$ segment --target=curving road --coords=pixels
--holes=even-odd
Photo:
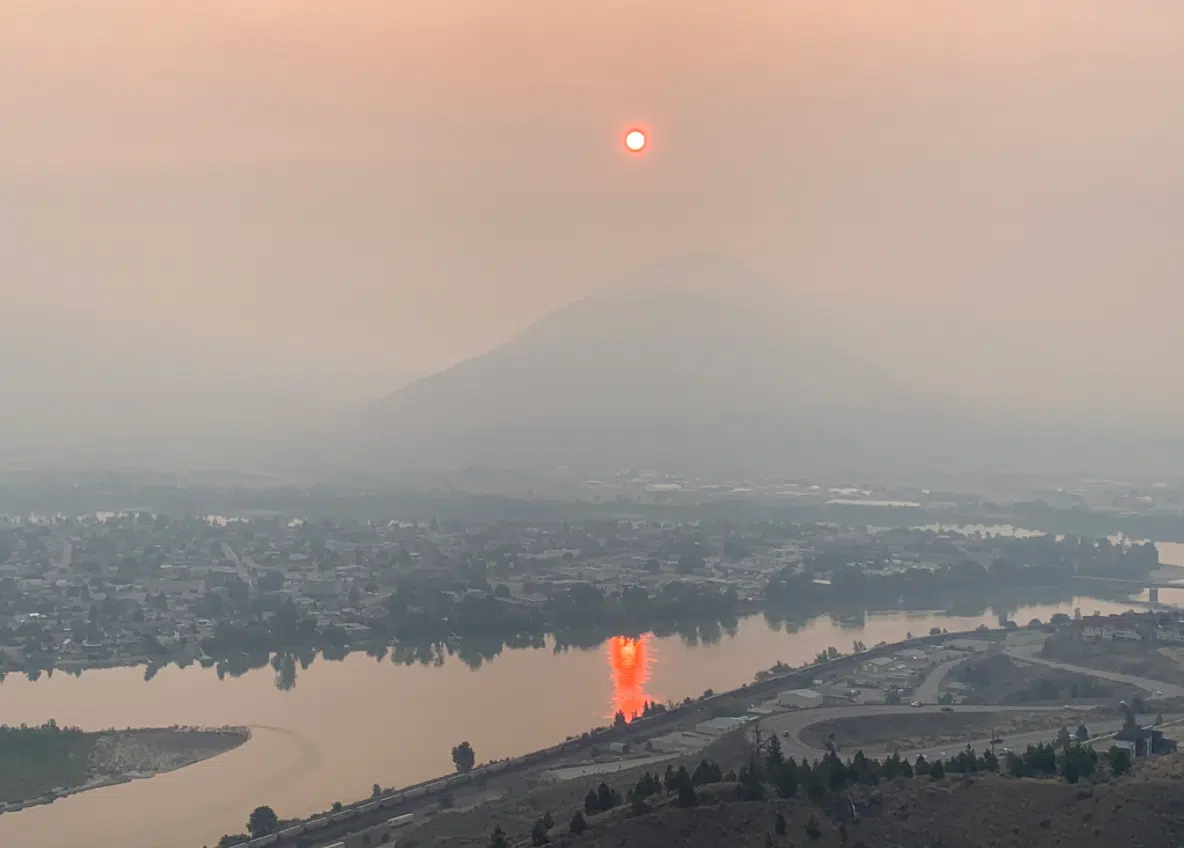
[[[800,733],[813,724],[834,719],[897,714],[939,714],[941,709],[935,705],[916,707],[892,705],[855,705],[822,708],[780,714],[761,720],[761,729],[777,733],[786,756],[814,759],[826,753],[824,749],[814,748],[801,740]],[[1014,705],[977,705],[957,708],[959,712],[973,713],[1064,712],[1064,707],[1056,706],[1018,707]],[[979,749],[990,745],[990,737],[984,739],[953,743],[907,752],[911,758],[923,753],[927,758],[934,754],[945,752],[952,755],[969,743]],[[1045,730],[1037,732],[1009,737],[1007,744],[1025,745],[1031,743],[1047,741],[1055,736],[1058,730]],[[1084,717],[1093,707],[1086,706],[1077,708]],[[1100,724],[1095,733],[1109,732]],[[1112,722],[1116,731],[1122,722]]]
[[[1151,679],[1100,670],[1058,662],[1036,656],[1031,653],[1034,647],[1026,650],[1012,649],[1005,649],[1004,653],[1013,659],[1049,667],[1087,676],[1091,676],[1140,688],[1159,697],[1184,697],[1184,687]]]
[[[916,697],[924,706],[916,707],[893,705],[862,705],[840,706],[777,714],[761,720],[761,728],[778,734],[785,756],[816,758],[825,754],[825,750],[812,747],[801,740],[800,733],[811,725],[834,719],[891,714],[939,713],[942,709],[934,704],[942,681],[951,669],[970,657],[960,657],[938,665],[917,688]],[[1040,646],[1034,645],[1021,649],[1005,649],[1003,653],[1015,660],[1036,664],[1132,686],[1162,697],[1184,697],[1184,687],[1160,681],[1048,660],[1033,654]],[[928,759],[938,756],[951,756],[968,744],[977,750],[991,746],[990,737],[908,751],[910,759],[922,754]],[[965,705],[957,708],[959,712],[982,713],[1009,712],[1065,712],[1065,706]],[[1030,733],[1008,736],[1004,743],[1009,747],[1022,748],[1054,739],[1058,731],[1049,729]],[[1111,720],[1091,726],[1092,736],[1104,736],[1122,728],[1122,720]],[[1069,706],[1072,711],[1081,711],[1083,719],[1094,706]]]
[[[934,668],[926,678],[915,690],[914,699],[924,704],[932,704],[937,702],[941,684],[952,669],[972,658],[973,655],[964,655],[940,664]]]

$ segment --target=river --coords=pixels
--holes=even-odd
[[[870,614],[855,627],[821,615],[790,632],[758,615],[741,620],[735,635],[713,644],[689,645],[678,636],[610,640],[595,649],[556,653],[550,649],[506,650],[474,671],[454,656],[441,666],[401,665],[356,653],[337,663],[320,659],[299,673],[295,687],[282,692],[270,667],[220,680],[213,669],[168,667],[146,682],[143,668],[94,670],[77,678],[61,673],[32,682],[13,674],[0,687],[0,722],[38,724],[49,718],[86,728],[185,725],[250,725],[255,733],[248,743],[220,757],[168,774],[71,796],[49,805],[0,816],[0,845],[44,848],[86,845],[101,848],[195,848],[214,844],[223,833],[242,831],[251,808],[268,803],[283,817],[303,815],[370,795],[372,784],[407,785],[451,771],[450,748],[464,739],[471,742],[480,760],[520,755],[606,722],[618,708],[631,714],[646,700],[664,701],[738,686],[778,661],[800,666],[829,645],[849,651],[853,641],[892,642],[939,626],[954,631],[999,624],[996,612],[976,616],[957,616],[934,612]],[[1075,609],[1118,613],[1125,605],[1082,597],[1060,604],[1023,607],[1011,616],[1022,623]]]

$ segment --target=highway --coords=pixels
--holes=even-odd
[[[777,734],[785,755],[813,760],[827,752],[806,745],[799,736],[806,727],[831,719],[894,714],[938,714],[942,709],[934,703],[945,675],[970,656],[953,659],[937,665],[917,688],[917,696],[924,704],[918,707],[878,704],[834,706],[776,714],[760,718],[762,731]],[[364,814],[318,832],[314,838],[319,842],[342,838],[380,824],[393,815],[410,812],[420,814],[436,808],[438,796],[445,792],[444,780],[438,780],[421,795],[390,808]],[[1125,684],[1167,697],[1184,697],[1184,687],[1153,680],[1059,663],[1034,656],[1026,651],[1038,650],[1038,645],[1022,650],[1005,648],[1004,653],[1018,661],[1034,663]],[[709,716],[713,698],[646,722],[646,730],[634,729],[650,737],[677,727],[689,728],[696,722]],[[504,763],[504,771],[490,779],[496,781],[501,776],[550,768],[562,771],[565,754],[538,752]],[[990,738],[967,740],[906,752],[911,760],[923,754],[927,759],[953,757],[968,744],[979,752],[991,746]],[[811,669],[767,679],[743,690],[748,698],[756,700],[772,696],[804,675],[817,673]],[[1066,712],[1065,706],[967,705],[955,707],[956,711],[969,713]],[[1057,728],[1004,737],[1003,745],[1014,750],[1022,750],[1031,744],[1052,741],[1058,732]],[[1122,721],[1088,722],[1091,706],[1070,707],[1089,728],[1092,737],[1104,736],[1120,729]],[[611,731],[598,738],[602,744],[614,738]],[[293,840],[279,839],[278,846],[290,846]],[[868,756],[883,756],[883,751],[873,751],[869,746]],[[728,698],[733,692],[714,696]],[[848,750],[842,752],[845,757],[854,753]]]
[[[940,707],[933,705],[917,707],[893,705],[854,705],[821,708],[780,714],[760,721],[761,730],[778,733],[784,754],[798,758],[816,759],[826,753],[825,749],[814,748],[801,740],[800,735],[808,726],[828,720],[883,715],[919,714],[940,714]],[[961,713],[1065,712],[1063,706],[1026,707],[1013,705],[994,706],[984,704],[954,708]],[[990,737],[980,740],[969,740],[908,752],[910,759],[922,753],[928,758],[943,751],[950,755],[955,754],[968,743],[979,749],[990,746]],[[1012,737],[1004,741],[1009,746],[1033,744],[1055,738],[1057,730],[1045,730]],[[1092,707],[1080,707],[1079,710],[1084,721]],[[1114,722],[1116,729],[1121,726],[1121,722]],[[1097,733],[1105,732],[1100,724]]]
[[[846,705],[778,714],[761,720],[761,730],[777,733],[786,756],[814,759],[824,754],[825,750],[814,748],[801,741],[801,732],[811,725],[835,719],[880,715],[923,713],[940,713],[942,708],[935,704],[941,683],[953,668],[971,657],[959,657],[936,666],[916,689],[915,696],[923,705],[918,707],[894,705]],[[1037,644],[1020,648],[1005,649],[1004,653],[1014,660],[1036,664],[1132,686],[1160,697],[1184,697],[1184,687],[1156,680],[1056,662],[1035,656],[1033,652],[1041,647]],[[908,751],[910,759],[922,754],[927,758],[953,756],[968,744],[979,751],[990,746],[990,737]],[[956,711],[974,713],[1064,711],[1065,706],[979,705],[958,706]],[[1020,749],[1054,739],[1059,729],[1050,729],[1007,737],[1004,742],[1005,747]],[[1108,735],[1122,728],[1121,720],[1111,720],[1090,725],[1091,736]],[[1084,722],[1093,706],[1080,706],[1071,708],[1080,713]]]
[[[1053,661],[1038,657],[1030,652],[1038,646],[1031,646],[1024,650],[1014,649],[1005,649],[1004,653],[1015,660],[1041,665],[1086,676],[1091,676],[1140,688],[1159,697],[1171,698],[1184,697],[1184,687],[1151,679],[1100,670]]]

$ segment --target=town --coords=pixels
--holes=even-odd
[[[148,676],[165,663],[218,665],[221,673],[262,666],[273,653],[342,655],[352,649],[394,647],[419,657],[422,646],[482,641],[461,657],[476,664],[505,647],[532,645],[551,633],[561,641],[595,644],[616,633],[683,632],[717,640],[739,617],[762,609],[772,615],[898,608],[971,598],[1005,608],[1044,590],[1059,598],[1080,579],[1097,578],[1090,589],[1128,594],[1160,566],[1155,545],[1040,536],[1025,538],[921,529],[883,530],[780,521],[647,521],[636,519],[509,521],[307,519],[287,516],[178,518],[143,512],[71,518],[5,520],[0,526],[0,673],[146,664]]]

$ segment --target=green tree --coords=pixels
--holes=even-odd
[[[1064,779],[1070,784],[1074,784],[1078,782],[1080,778],[1080,774],[1076,763],[1073,759],[1066,757],[1063,765],[1062,772]]]
[[[821,830],[817,816],[813,813],[804,827],[807,836],[812,840],[816,840],[820,838],[821,834]]]
[[[722,782],[724,777],[721,768],[717,763],[711,762],[702,759],[690,779],[693,786],[697,787],[708,784]]]
[[[1083,743],[1089,740],[1089,731],[1084,723],[1080,723],[1075,734],[1076,741],[1079,743]]]
[[[573,815],[569,826],[570,832],[575,835],[579,835],[585,831],[587,827],[587,824],[583,814],[579,811],[576,811]]]
[[[250,815],[247,825],[248,833],[255,839],[275,832],[278,828],[278,817],[272,808],[268,806],[261,806],[254,809]]]
[[[1131,770],[1132,763],[1130,753],[1127,749],[1121,748],[1115,745],[1110,748],[1107,755],[1112,774],[1116,776],[1123,776]]]
[[[451,756],[457,772],[465,773],[471,770],[475,764],[475,753],[469,741],[465,741],[452,748]]]
[[[931,766],[929,772],[931,779],[936,781],[945,777],[945,767],[942,760],[938,759]]]
[[[374,783],[372,789],[372,798],[378,798],[382,793],[382,789],[379,783]]]
[[[553,829],[554,825],[554,821],[551,813],[547,811],[544,816],[542,820],[547,830]]]
[[[738,798],[743,801],[756,801],[764,799],[764,787],[758,770],[754,762],[751,766],[742,767],[738,778],[737,793]]]
[[[1058,733],[1057,738],[1057,746],[1065,750],[1067,750],[1072,741],[1072,738],[1067,728],[1063,726]]]
[[[785,836],[787,833],[787,823],[783,814],[779,813],[778,812],[775,823],[775,831],[778,836]]]
[[[1122,710],[1124,717],[1124,729],[1132,729],[1138,727],[1135,711],[1129,706],[1123,705]]]
[[[590,816],[599,813],[601,810],[599,803],[599,798],[598,793],[594,790],[589,790],[585,798],[584,807],[585,813]]]
[[[609,787],[606,783],[602,782],[597,789],[598,810],[606,812],[613,809],[619,805],[621,801],[619,793]]]
[[[492,834],[490,841],[490,848],[509,848],[509,843],[505,832],[500,826],[496,826]]]
[[[543,820],[539,819],[535,823],[531,831],[531,841],[533,846],[541,846],[549,843],[549,838],[545,824]]]
[[[770,776],[776,776],[784,763],[784,759],[779,741],[776,735],[772,735],[768,743],[766,757],[766,769]]]

